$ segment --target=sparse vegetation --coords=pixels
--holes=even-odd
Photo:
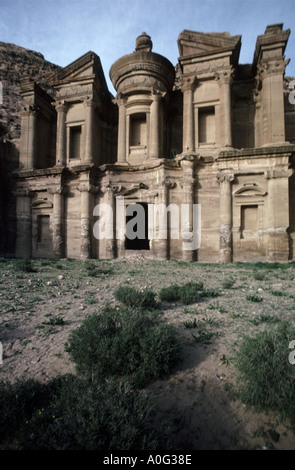
[[[156,429],[150,426],[151,419],[155,413],[155,405],[150,395],[143,395],[136,392],[129,386],[112,380],[102,383],[96,382],[87,382],[70,375],[66,375],[52,380],[46,385],[30,380],[14,384],[0,383],[0,441],[9,443],[11,449],[26,450],[152,450],[160,448],[168,448],[167,428]]]
[[[177,448],[195,449],[196,442],[188,438],[195,435],[203,415],[201,430],[204,437],[215,425],[215,417],[210,418],[211,392],[217,393],[216,407],[218,419],[226,425],[227,402],[238,395],[251,408],[237,412],[237,420],[234,434],[229,428],[217,436],[223,448],[240,448],[248,437],[243,434],[243,423],[252,421],[253,434],[249,447],[270,447],[269,438],[265,441],[265,430],[258,433],[252,411],[257,397],[265,400],[257,408],[261,413],[276,412],[283,420],[285,430],[278,443],[272,441],[273,447],[283,448],[284,443],[294,442],[288,423],[293,422],[292,413],[282,401],[285,396],[294,401],[291,388],[294,384],[293,369],[280,366],[277,355],[283,341],[277,331],[283,324],[289,324],[290,330],[284,341],[294,334],[294,295],[295,263],[236,263],[228,265],[199,263],[113,260],[35,259],[27,261],[1,258],[0,296],[1,336],[3,351],[2,378],[13,382],[0,384],[0,424],[5,433],[0,438],[1,448],[79,449],[108,446],[151,449],[160,444],[164,450],[169,441],[159,444],[159,425],[166,416],[172,429],[166,436],[176,443]],[[247,352],[248,372],[238,369],[235,351],[245,351],[244,340],[252,339]],[[69,365],[76,368],[76,377],[59,375]],[[146,392],[151,391],[161,408],[154,409]],[[277,408],[267,405],[276,401],[270,394],[270,385],[279,398]],[[267,417],[268,428],[276,429],[277,421],[271,416]],[[192,407],[189,420],[185,420],[184,402]],[[273,362],[265,362],[266,350],[277,357]],[[100,421],[100,415],[113,417],[108,426]],[[23,380],[23,370],[27,377],[42,378],[42,382]],[[108,326],[102,329],[107,310],[109,315]],[[181,439],[179,429],[185,429],[186,435]],[[272,335],[269,343],[261,334]],[[86,440],[87,421],[90,429]],[[265,364],[260,369],[259,360]],[[241,382],[235,382],[238,374]]]
[[[282,419],[289,419],[293,429],[295,430],[295,394],[294,390],[295,378],[295,366],[289,363],[288,356],[290,352],[289,345],[290,341],[295,339],[295,328],[286,322],[282,322],[281,324],[259,333],[253,337],[247,336],[244,338],[237,354],[237,366],[240,373],[240,394],[242,401],[248,405],[252,406],[258,411],[272,411],[278,413]]]
[[[261,302],[263,301],[263,297],[259,296],[255,294],[250,294],[246,296],[246,298],[248,301],[255,302]]]
[[[120,286],[114,293],[116,299],[120,302],[127,306],[133,307],[137,307],[147,309],[154,309],[156,306],[155,293],[148,289],[136,290],[135,288],[127,286]]]
[[[167,324],[160,319],[158,312],[149,312],[136,308],[112,308],[106,307],[100,312],[87,317],[79,328],[71,333],[66,348],[71,358],[76,365],[77,371],[80,375],[89,379],[99,379],[112,376],[119,377],[137,386],[142,386],[152,379],[159,378],[168,373],[179,358],[180,346],[172,326]]]
[[[161,301],[171,302],[178,301],[185,305],[193,304],[197,302],[201,299],[207,297],[215,297],[219,295],[218,291],[214,289],[203,289],[203,282],[188,282],[181,286],[177,285],[172,285],[168,287],[162,288],[159,293],[159,297]]]

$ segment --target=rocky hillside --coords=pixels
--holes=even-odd
[[[3,95],[2,104],[0,104],[0,140],[12,140],[20,136],[20,119],[21,99],[18,88],[21,80],[27,78],[32,78],[36,81],[49,93],[54,93],[48,85],[47,80],[48,74],[58,71],[61,67],[47,61],[41,53],[35,52],[22,47],[7,43],[0,42],[0,82],[2,83]]]

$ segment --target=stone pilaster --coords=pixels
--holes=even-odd
[[[117,102],[119,109],[118,135],[117,158],[118,163],[125,163],[126,161],[126,106],[125,108],[126,102],[126,98],[121,94],[119,94],[117,98]]]
[[[233,72],[233,68],[228,68],[216,73],[216,78],[218,82],[220,89],[220,108],[219,112],[220,120],[220,145],[223,147],[232,147],[232,129],[231,106],[231,88]]]
[[[81,194],[81,217],[80,215],[81,223],[81,234],[80,255],[81,259],[87,259],[91,258],[91,239],[92,239],[90,223],[91,215],[90,211],[92,206],[91,195],[97,190],[92,185],[87,182],[79,184],[77,188]]]
[[[55,105],[57,113],[57,125],[56,148],[56,165],[61,166],[66,166],[67,162],[66,153],[66,120],[67,106],[64,102],[60,102]]]
[[[164,178],[157,186],[157,200],[156,207],[154,207],[154,211],[153,216],[154,216],[153,225],[154,237],[152,241],[152,245],[153,253],[156,259],[163,260],[169,259],[169,233],[170,231],[168,221],[168,214],[167,209],[169,205],[169,191],[175,184]]]
[[[16,215],[17,227],[16,250],[16,257],[23,258],[31,258],[32,254],[32,208],[31,210],[32,202],[32,198],[33,194],[30,190],[26,189],[20,189],[16,191]]]
[[[150,135],[149,154],[150,158],[159,158],[162,154],[160,142],[161,140],[161,133],[162,129],[160,115],[161,117],[161,94],[154,92],[152,95],[152,100],[150,114]]]
[[[51,222],[52,234],[52,243],[54,255],[58,258],[61,258],[65,256],[65,251],[64,228],[64,196],[65,190],[60,186],[56,186],[48,190],[49,193],[53,194],[53,210]]]
[[[115,188],[110,183],[105,186],[102,190],[104,194],[104,202],[110,209],[109,213],[107,216],[107,226],[105,227],[106,233],[111,235],[105,239],[105,255],[106,259],[112,259],[116,257],[116,229],[115,224],[116,216],[115,193]]]
[[[181,221],[182,231],[182,248],[183,246],[182,256],[184,261],[194,261],[196,256],[196,251],[192,249],[187,249],[188,244],[192,244],[191,235],[194,231],[194,205],[195,201],[194,192],[195,183],[194,172],[194,157],[190,158],[186,158],[181,161],[181,165],[183,170],[182,186],[183,194],[182,200],[188,209],[181,212],[181,217],[186,217],[184,221]]]
[[[217,178],[220,184],[220,262],[227,263],[232,261],[232,189],[231,184],[234,179],[234,175],[231,173],[220,173]]]
[[[268,225],[267,232],[268,236],[267,249],[267,254],[269,261],[287,261],[289,257],[289,238],[288,234],[289,222],[289,180],[293,170],[288,169],[284,170],[279,170],[271,169],[265,173],[268,183],[267,197],[268,207]]]
[[[83,159],[83,163],[93,163],[93,147],[94,117],[94,113],[96,105],[91,99],[87,99],[84,101],[85,111],[85,149],[83,155],[82,153]]]
[[[262,116],[262,145],[271,145],[285,142],[285,121],[283,81],[284,74],[287,61],[266,61],[257,65],[258,74],[256,78],[261,82],[261,94]]]
[[[183,96],[183,152],[191,151],[195,151],[194,120],[194,109],[193,98],[195,86],[195,79],[187,78],[183,82],[182,86]]]
[[[23,169],[33,169],[36,167],[37,145],[37,109],[35,105],[25,106],[21,114],[21,125],[22,131],[21,136],[20,159],[20,167]]]

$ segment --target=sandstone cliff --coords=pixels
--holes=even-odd
[[[49,87],[47,78],[50,73],[58,71],[61,67],[47,61],[42,54],[13,44],[0,42],[0,81],[2,84],[3,93],[2,104],[0,104],[0,140],[12,140],[20,136],[20,119],[21,99],[18,88],[21,80],[27,78],[31,78],[38,82],[50,95],[54,91]]]

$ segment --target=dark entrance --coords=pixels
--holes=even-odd
[[[149,250],[150,248],[148,236],[148,203],[138,203],[132,204],[126,207],[126,212],[128,209],[129,215],[126,214],[126,226],[132,224],[132,233],[130,233],[130,230],[126,230],[125,243],[125,249],[130,250]],[[143,224],[140,227],[139,224]]]

